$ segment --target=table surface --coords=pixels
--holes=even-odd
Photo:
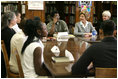
[[[60,42],[58,41],[48,41],[43,44],[45,45],[44,52],[44,63],[46,66],[48,70],[49,70],[53,77],[60,77],[67,76],[71,76],[71,72],[70,72],[66,69],[69,69],[70,71],[72,64],[73,66],[73,63],[77,61],[83,53],[91,44],[89,43],[84,39],[84,41],[82,38],[74,37],[76,38],[71,38],[67,41]],[[60,50],[60,52],[59,56],[65,56],[65,50],[66,50],[70,51],[74,58],[75,59],[74,62],[70,62],[58,63],[53,62],[51,58],[53,57],[51,56],[56,56],[52,53],[51,48],[54,46],[58,46]]]

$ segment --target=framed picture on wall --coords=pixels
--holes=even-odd
[[[28,10],[44,10],[44,8],[43,1],[28,1]]]

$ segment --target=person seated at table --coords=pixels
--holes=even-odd
[[[54,36],[52,35],[58,32],[68,32],[69,33],[68,27],[65,21],[61,20],[60,19],[59,13],[56,11],[52,13],[52,18],[53,20],[47,24],[47,31],[48,29],[49,36]]]
[[[101,27],[101,29],[100,29],[104,36],[104,38],[100,38],[103,40],[99,43],[97,43],[89,47],[83,54],[80,58],[72,67],[72,74],[75,75],[84,75],[88,74],[88,71],[90,67],[91,68],[92,66],[92,65],[88,65],[92,62],[93,64],[93,68],[95,69],[95,67],[110,68],[117,68],[117,40],[113,35],[114,30],[115,28],[115,24],[114,22],[110,20],[105,20],[107,21],[104,21]],[[89,67],[88,69],[87,67],[89,66]]]
[[[103,21],[110,20],[111,16],[111,15],[110,11],[106,10],[104,12],[103,10],[102,17]],[[102,24],[104,22],[101,22],[101,24],[98,24],[96,30],[97,28],[97,31],[99,31]],[[117,29],[115,29],[113,34],[116,38],[117,36]],[[100,33],[98,32],[99,34],[100,36]],[[117,27],[116,24],[115,26]]]
[[[19,73],[17,62],[15,53],[17,52],[19,55],[21,60],[21,53],[22,47],[24,43],[27,38],[27,35],[26,37],[23,31],[23,30],[26,20],[22,20],[19,26],[21,29],[21,31],[19,31],[15,34],[13,36],[11,39],[10,46],[11,46],[10,50],[11,48],[10,59],[9,63],[10,67],[10,70],[15,73]]]
[[[87,21],[88,17],[87,16],[88,12],[84,11],[86,12],[81,12],[80,15],[80,22],[77,22],[75,25],[74,31],[74,35],[76,35],[88,37],[92,35],[92,31],[95,31],[97,35],[97,32],[91,23],[92,22]]]
[[[20,25],[21,19],[21,13],[19,11],[15,11],[15,14],[17,19],[17,23],[12,27],[16,33],[21,31],[21,30],[18,25],[19,23]]]
[[[8,56],[8,60],[10,57],[10,41],[12,37],[15,33],[15,32],[12,28],[16,23],[16,19],[17,21],[16,16],[14,12],[9,12],[4,14],[3,15],[1,21],[1,40],[5,40],[4,41],[6,48]],[[3,56],[3,53],[1,53],[1,64],[2,62],[1,69],[1,76],[2,78],[6,77],[6,70]]]
[[[110,20],[111,16],[111,15],[110,11],[106,10],[104,12],[103,10],[102,17],[103,21],[108,20]],[[117,30],[116,28],[113,34],[116,38],[117,36]],[[116,27],[117,27],[117,26],[116,25]]]
[[[22,65],[25,78],[35,78],[46,74],[46,72],[43,68],[43,60],[44,62],[43,56],[44,46],[41,40],[43,36],[44,37],[48,35],[47,34],[46,26],[44,26],[45,24],[40,21],[36,20],[33,20],[29,19],[28,21],[27,19],[24,29],[25,36],[26,34],[28,37],[24,44],[21,52],[22,56]]]

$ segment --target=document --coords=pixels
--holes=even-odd
[[[68,41],[69,38],[68,33],[69,32],[58,32],[57,39],[57,41]]]

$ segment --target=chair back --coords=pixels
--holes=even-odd
[[[8,57],[7,51],[5,45],[4,41],[2,39],[1,42],[1,47],[4,58],[6,69],[6,73],[8,78],[18,78],[19,77],[18,74],[14,73],[10,71],[10,67]]]
[[[96,68],[95,75],[96,78],[117,78],[117,68]]]
[[[24,78],[24,75],[22,67],[20,58],[18,52],[14,53],[16,54],[16,58],[18,66],[19,72],[19,78]]]
[[[9,63],[8,56],[5,45],[3,40],[1,40],[1,47],[4,58],[6,69],[6,73],[8,77],[8,73],[10,72],[10,68]]]

